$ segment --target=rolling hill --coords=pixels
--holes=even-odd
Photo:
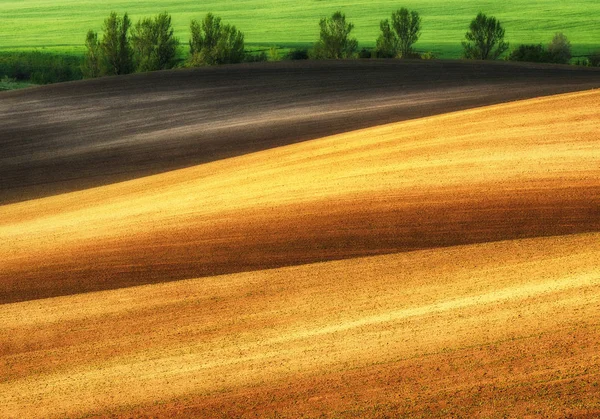
[[[600,87],[600,69],[491,62],[368,60],[370,61],[274,63],[160,72],[61,84],[26,90],[0,93],[0,204],[53,195],[130,179],[362,128],[475,107],[528,98]]]
[[[174,280],[377,254],[522,238],[593,232],[600,228],[600,149],[599,144],[600,92],[595,90],[494,106],[376,127],[286,146],[121,183],[0,207],[0,278],[2,303]]]
[[[600,322],[600,234],[593,233],[559,237],[539,238],[436,249],[191,280],[18,303],[0,305],[0,401],[4,418],[98,417],[299,417],[469,417],[593,418],[600,414],[599,326]]]
[[[113,417],[230,417],[569,418],[588,419],[600,416],[600,72],[592,69],[500,63],[355,61],[351,62],[282,63],[161,72],[54,85],[22,91],[0,93],[0,416],[8,418]]]
[[[555,32],[565,32],[573,44],[576,54],[587,54],[600,47],[600,29],[596,23],[600,8],[598,1],[586,0],[574,2],[508,0],[501,2],[486,0],[475,3],[463,0],[446,0],[408,1],[401,4],[391,0],[379,0],[349,4],[340,0],[318,1],[314,0],[265,2],[256,0],[236,1],[223,1],[211,0],[200,2],[189,0],[172,1],[108,0],[101,2],[86,1],[75,2],[64,0],[31,0],[26,3],[11,0],[0,3],[0,13],[3,17],[0,29],[0,48],[7,50],[26,48],[43,48],[55,51],[83,51],[85,35],[89,29],[100,30],[104,18],[112,11],[129,12],[134,21],[166,11],[172,14],[176,34],[185,46],[189,36],[190,19],[199,19],[209,12],[216,13],[245,33],[247,42],[264,45],[277,45],[311,44],[317,39],[319,19],[341,9],[355,25],[355,34],[362,46],[373,46],[378,35],[380,20],[388,18],[392,12],[402,6],[419,11],[423,19],[423,34],[417,46],[418,50],[433,51],[445,57],[457,58],[460,53],[460,44],[471,20],[481,11],[499,18],[506,28],[508,41],[515,45],[523,43],[548,43]]]

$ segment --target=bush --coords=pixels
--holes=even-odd
[[[200,24],[197,20],[192,20],[190,28],[191,32],[190,47],[190,58],[187,64],[192,67],[206,65],[229,64],[242,62],[246,57],[244,49],[244,35],[233,26],[221,24],[221,18],[215,16],[209,12]]]
[[[391,58],[395,57],[408,58],[420,58],[420,56],[413,51],[412,46],[420,38],[421,19],[419,15],[416,11],[410,11],[406,8],[402,8],[392,13],[391,22],[387,19],[380,22],[380,29],[382,33],[377,40],[376,45],[376,56],[383,58]]]
[[[588,57],[589,65],[595,67],[596,67],[600,66],[600,51],[597,51]]]
[[[165,12],[158,15],[153,19],[148,18],[138,21],[132,31],[131,39],[134,58],[137,71],[149,71],[169,69],[175,67],[177,60],[177,48],[179,44],[178,39],[174,37],[174,32],[171,23],[171,16]]]
[[[287,55],[286,54],[285,59],[290,60],[306,60],[309,58],[309,54],[307,49],[296,49],[289,51]]]
[[[355,38],[350,38],[350,33],[355,26],[351,23],[346,23],[346,19],[345,15],[338,11],[333,14],[330,18],[324,18],[319,21],[320,31],[320,36],[319,41],[315,44],[312,53],[314,59],[343,59],[353,57],[358,47],[358,42]]]
[[[264,51],[260,51],[256,53],[246,53],[244,60],[244,62],[265,62],[269,60],[269,58],[266,52]]]
[[[463,41],[462,44],[464,52],[464,57],[468,59],[478,59],[483,60],[492,59],[496,59],[509,48],[509,44],[504,42],[505,31],[495,17],[487,17],[484,13],[479,13],[471,23],[468,31],[465,36],[467,42]]]
[[[366,48],[363,48],[359,51],[358,56],[359,58],[364,59],[370,59],[372,56],[372,52]]]
[[[529,45],[521,45],[510,53],[507,59],[511,61],[518,61],[531,62],[544,63],[551,62],[551,58],[548,52],[543,45],[539,44],[531,44]]]
[[[544,63],[559,63],[566,64],[570,62],[571,58],[571,47],[570,43],[565,35],[561,33],[557,33],[553,38],[546,50],[542,44],[534,45],[521,45],[509,54],[508,60],[515,61],[522,61]],[[580,65],[587,65],[590,60],[579,60],[577,64]]]
[[[271,46],[269,49],[268,57],[269,61],[278,61],[281,59],[278,48],[275,46]]]
[[[569,63],[571,56],[571,46],[570,42],[567,38],[563,33],[556,33],[552,40],[548,46],[548,53],[550,57],[550,61],[554,63],[565,64]]]
[[[437,58],[435,54],[434,53],[429,51],[429,52],[422,53],[420,56],[421,59],[426,60],[430,60],[435,59]]]
[[[44,84],[62,82],[81,79],[82,77],[81,67],[82,63],[82,58],[77,56],[53,54],[37,51],[26,52],[0,53],[0,78],[13,79],[18,82],[27,81],[38,84]]]
[[[16,89],[17,87],[17,80],[14,78],[10,78],[7,76],[5,76],[0,79],[0,91],[11,90]]]

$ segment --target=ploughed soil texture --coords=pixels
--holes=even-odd
[[[169,71],[67,83],[26,90],[2,93],[0,104],[0,203],[15,202],[134,178],[362,128],[480,106],[540,96],[600,87],[600,69],[497,62],[355,60],[336,62],[284,62]]]
[[[600,96],[598,72],[557,67],[514,66],[503,64],[359,62],[244,67],[161,73],[68,84],[0,95],[0,107],[9,102],[40,118],[37,124],[20,113],[0,128],[6,148],[2,165],[5,204],[0,207],[0,402],[3,417],[556,417],[590,418],[600,416]],[[284,73],[307,84],[304,90],[292,84],[287,109],[283,95],[264,83],[265,97],[257,90],[254,110],[249,86],[231,112],[200,98],[201,78],[230,79],[230,86],[240,85],[245,70],[250,87],[255,74],[273,72],[273,84],[283,90]],[[374,68],[382,68],[381,79],[406,70],[422,88],[390,86],[371,92],[336,81],[354,65],[358,81]],[[435,67],[469,68],[474,79],[446,76],[432,77]],[[94,93],[109,117],[81,120]],[[178,103],[174,96],[187,90],[180,82],[187,77],[197,98]],[[43,188],[26,170],[43,172],[55,166]],[[310,72],[322,75],[321,84],[308,82]],[[138,96],[139,110],[122,103]],[[235,95],[215,92],[215,99],[232,100]],[[509,103],[495,104],[528,96],[545,96]],[[51,101],[62,111],[50,112]]]

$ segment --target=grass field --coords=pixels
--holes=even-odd
[[[339,9],[346,13],[348,19],[355,24],[355,34],[362,46],[373,46],[378,34],[380,20],[389,17],[392,11],[403,6],[419,11],[423,19],[423,34],[416,46],[419,50],[432,51],[443,57],[457,57],[460,53],[460,43],[471,19],[480,11],[496,16],[506,26],[507,40],[514,45],[522,43],[547,43],[555,32],[563,31],[572,42],[575,54],[587,54],[600,46],[600,2],[593,0],[583,0],[575,2],[508,0],[501,2],[488,0],[475,2],[464,0],[411,0],[401,3],[390,0],[365,1],[348,3],[340,0],[323,1],[311,0],[294,1],[288,0],[277,1],[251,0],[221,1],[209,0],[201,2],[190,0],[169,1],[107,0],[102,2],[63,0],[33,0],[19,1],[9,0],[0,2],[0,49],[8,50],[37,48],[55,51],[81,53],[87,29],[99,30],[103,20],[111,11],[129,12],[134,21],[142,17],[156,14],[165,10],[172,14],[177,36],[187,43],[189,22],[193,18],[199,18],[210,11],[233,23],[246,34],[246,41],[251,44],[292,46],[312,44],[318,36],[318,19]]]

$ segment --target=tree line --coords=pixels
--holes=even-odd
[[[103,35],[100,40],[97,32],[89,30],[86,37],[86,52],[82,68],[83,74],[87,77],[93,77],[169,69],[175,67],[178,62],[177,52],[180,42],[175,36],[171,21],[171,16],[165,12],[154,17],[141,19],[134,26],[126,12],[122,17],[113,11],[102,26]],[[208,13],[202,21],[192,20],[190,26],[189,57],[185,65],[192,66],[238,63],[248,58],[244,48],[244,35],[234,26],[223,24],[220,18]]]
[[[320,21],[320,39],[314,46],[312,54],[313,58],[350,58],[357,55],[362,58],[433,58],[431,53],[420,54],[413,47],[421,35],[421,18],[418,12],[402,8],[392,13],[391,20],[385,19],[380,22],[381,33],[376,42],[375,50],[371,52],[363,50],[359,52],[357,40],[348,37],[354,27],[352,23],[347,22],[344,14],[336,12],[329,18],[325,18]],[[496,60],[509,49],[509,43],[505,42],[505,30],[497,19],[480,12],[471,22],[462,42],[463,59]],[[555,63],[569,63],[571,59],[571,44],[563,33],[557,33],[546,48],[542,45],[521,45],[507,56],[507,60]],[[592,56],[589,61],[595,66],[600,65],[600,57]]]
[[[177,56],[180,41],[175,37],[170,15],[165,12],[154,17],[141,19],[134,26],[126,12],[122,17],[114,12],[106,18],[102,27],[103,37],[99,38],[98,33],[92,30],[88,31],[85,43],[87,49],[81,71],[85,77],[96,77],[168,69],[181,65],[191,67],[268,60],[264,52],[256,58],[245,52],[244,34],[233,26],[222,22],[221,18],[209,13],[200,21],[192,20],[190,24],[189,55],[184,61]],[[350,35],[355,26],[346,20],[346,16],[340,11],[319,21],[319,38],[311,50],[291,50],[286,59],[317,59],[378,58],[435,58],[432,53],[422,54],[413,49],[421,34],[421,18],[418,12],[402,8],[391,13],[391,18],[380,21],[380,33],[374,50],[358,49],[358,41]],[[505,30],[496,18],[480,13],[471,21],[462,44],[463,58],[484,60],[497,59],[509,49],[509,45],[505,40]],[[561,63],[568,63],[571,59],[571,44],[563,33],[557,33],[547,47],[540,45],[521,45],[506,56],[507,60]],[[600,65],[600,57],[592,56],[587,64]],[[271,57],[277,56],[276,51],[271,50]]]

